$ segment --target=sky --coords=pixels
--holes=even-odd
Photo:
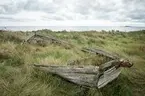
[[[0,0],[0,26],[145,26],[145,0]]]

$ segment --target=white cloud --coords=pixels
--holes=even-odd
[[[107,26],[112,25],[126,25],[124,24],[133,25],[144,25],[145,19],[145,9],[144,4],[145,6],[145,1],[143,0],[92,0],[0,0],[0,25],[28,25],[71,25],[88,25],[92,26],[98,25],[103,26],[103,25]]]

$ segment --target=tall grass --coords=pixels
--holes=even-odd
[[[43,46],[27,44],[22,44],[23,40],[31,36],[34,32],[25,32],[27,33],[19,32],[4,32],[0,33],[0,96],[144,96],[145,92],[145,72],[144,74],[145,68],[145,31],[133,32],[128,33],[112,32],[71,32],[53,32],[49,30],[38,30],[37,33],[44,35],[51,35],[68,42],[75,46],[74,48],[68,49],[63,48],[63,47],[51,44],[44,47]],[[85,65],[90,64],[97,65],[105,62],[105,58],[85,53],[81,52],[80,49],[84,47],[89,47],[100,48],[111,52],[118,55],[123,58],[127,58],[134,63],[133,67],[129,69],[123,69],[121,75],[115,80],[103,88],[99,89],[95,88],[85,88],[81,86],[76,85],[66,81],[63,79],[48,73],[42,72],[36,69],[32,68],[31,64],[37,63],[42,64],[53,64],[66,65],[70,62],[77,60],[77,64],[81,64]]]

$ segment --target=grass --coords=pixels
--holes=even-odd
[[[145,31],[139,31],[126,33],[124,32],[116,32],[112,31],[108,32],[102,31],[104,32],[53,32],[50,30],[40,30],[35,32],[38,34],[54,36],[59,39],[66,41],[71,44],[76,46],[70,49],[66,49],[63,47],[58,45],[52,44],[45,46],[36,45],[28,44],[22,44],[23,41],[35,33],[33,32],[1,32],[0,35],[0,95],[3,96],[144,96],[145,92],[145,37]],[[121,57],[128,59],[134,63],[133,67],[129,69],[123,69],[122,72],[118,78],[103,88],[99,89],[95,88],[91,88],[87,89],[81,86],[75,85],[64,80],[58,77],[32,68],[30,65],[35,63],[42,64],[51,64],[66,65],[74,60],[79,62],[76,64],[85,64],[83,65],[91,64],[95,65],[99,64],[104,63],[105,58],[81,52],[79,49],[85,47],[100,48],[118,55]]]

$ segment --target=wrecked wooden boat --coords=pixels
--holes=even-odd
[[[35,33],[35,34],[30,37],[26,40],[24,41],[30,44],[35,44],[43,46],[48,46],[46,45],[52,44],[64,47],[64,48],[69,49],[73,47],[74,46],[62,40],[60,40],[52,36],[51,35],[47,36],[40,35]]]
[[[108,84],[110,82],[117,78],[121,72],[121,67],[131,67],[133,64],[128,61],[124,60],[120,59],[122,60],[113,60],[99,66],[68,66],[48,65],[50,66],[46,65],[41,65],[35,64],[34,67],[49,73],[55,74],[65,79],[66,80],[79,85],[83,86],[92,87],[101,88]]]
[[[130,67],[134,65],[128,60],[122,59],[121,59],[117,56],[104,51],[99,49],[87,48],[83,48],[82,51],[92,53],[98,54],[102,56],[105,56],[111,60],[108,62],[97,66],[87,65],[86,66],[82,65],[73,65],[74,62],[72,62],[68,65],[67,66],[49,65],[42,65],[34,64],[34,67],[39,69],[50,73],[55,74],[73,83],[83,86],[92,87],[101,88],[108,84],[110,82],[117,78],[121,72],[121,68],[124,67],[130,68]]]

